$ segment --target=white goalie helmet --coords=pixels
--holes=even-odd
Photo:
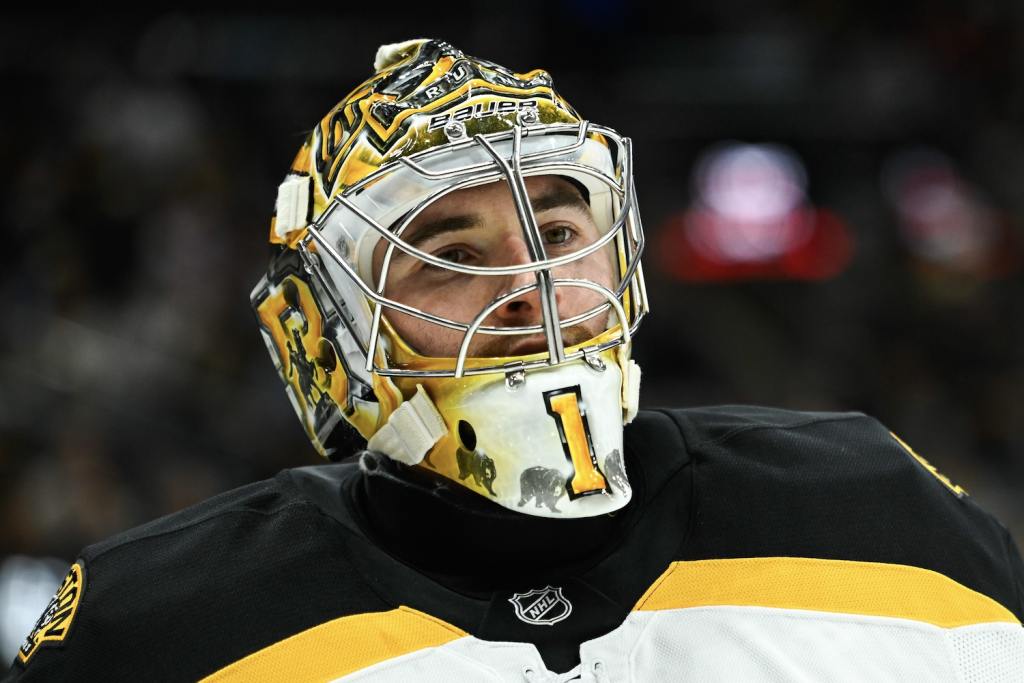
[[[381,47],[373,76],[350,93],[310,133],[280,188],[270,238],[280,249],[251,296],[265,343],[314,448],[327,457],[343,457],[340,434],[351,425],[367,440],[369,448],[454,481],[506,508],[534,515],[565,518],[599,515],[624,507],[632,493],[623,462],[623,426],[636,414],[640,372],[630,357],[631,338],[648,309],[640,260],[644,240],[633,186],[630,140],[583,119],[554,91],[544,70],[519,73],[465,54],[444,41],[419,39]]]

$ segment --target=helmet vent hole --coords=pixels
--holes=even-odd
[[[460,441],[465,449],[470,451],[475,450],[477,443],[477,437],[474,429],[470,423],[464,420],[460,420],[457,428]]]
[[[328,372],[333,371],[337,365],[337,356],[333,347],[326,339],[321,339],[319,344],[318,355],[316,362],[319,366]]]
[[[285,302],[292,308],[296,310],[301,310],[300,296],[297,286],[290,279],[284,281],[282,285],[282,292]]]

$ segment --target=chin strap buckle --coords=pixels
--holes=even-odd
[[[368,449],[383,453],[394,460],[409,465],[415,465],[421,462],[430,449],[447,433],[448,429],[440,413],[422,386],[418,384],[416,391],[412,398],[404,402],[393,412],[388,420],[368,441]]]

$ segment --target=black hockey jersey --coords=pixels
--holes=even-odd
[[[288,470],[86,548],[23,647],[5,681],[94,680],[478,681],[849,680],[1024,681],[1024,565],[1005,528],[874,419],[859,413],[807,413],[755,407],[724,407],[641,412],[625,432],[626,468],[635,489],[632,502],[616,514],[591,519],[552,520],[511,513],[380,458]]]

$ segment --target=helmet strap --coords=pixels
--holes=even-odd
[[[623,424],[629,424],[635,417],[638,411],[639,403],[639,392],[641,376],[641,367],[623,352],[624,347],[620,347],[620,366],[623,372],[622,387]]]
[[[418,464],[443,435],[448,434],[448,429],[441,415],[421,384],[417,384],[416,392],[410,399],[403,402],[391,415],[388,420],[369,440],[367,445],[370,450],[381,452],[399,462],[409,465]]]

